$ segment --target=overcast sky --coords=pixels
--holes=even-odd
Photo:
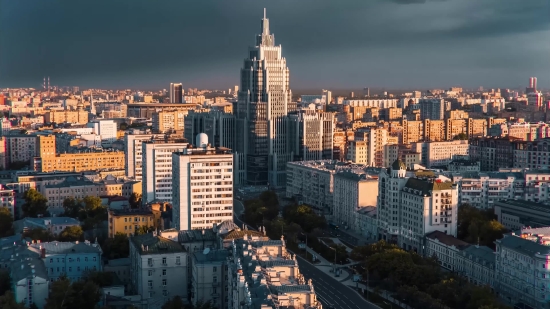
[[[239,72],[248,49],[254,42],[265,7],[277,44],[281,44],[290,69],[292,88],[354,88],[359,87],[422,88],[458,86],[469,87],[525,87],[530,76],[538,76],[539,87],[550,88],[550,0],[276,0],[57,0],[0,0],[0,87],[39,87],[44,76],[50,76],[52,85],[78,85],[82,87],[129,88],[166,88],[169,82],[182,82],[185,87],[226,88],[238,84]]]

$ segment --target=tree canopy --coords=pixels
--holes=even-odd
[[[460,133],[458,134],[452,139],[457,140],[468,140],[468,135],[465,133]]]
[[[22,206],[23,213],[25,217],[38,217],[39,215],[46,216],[48,215],[47,209],[47,205],[48,201],[41,193],[36,190],[32,188],[25,192],[23,197],[25,202]]]
[[[270,221],[274,219],[278,216],[279,212],[279,203],[278,198],[275,192],[271,191],[266,191],[261,193],[258,199],[253,199],[244,201],[244,220],[249,224],[258,227],[263,226],[265,221]]]
[[[82,241],[84,237],[82,228],[79,226],[68,226],[60,233],[58,237],[59,241],[71,242],[76,241]]]
[[[132,209],[136,209],[140,207],[142,203],[142,195],[138,193],[134,192],[133,192],[129,198],[129,202],[131,210]]]
[[[103,252],[103,256],[109,259],[127,258],[129,255],[129,241],[127,235],[123,233],[116,233],[113,238],[108,238],[105,242],[102,247]]]
[[[97,284],[90,280],[85,279],[77,281],[71,283],[68,278],[63,277],[58,280],[51,283],[50,288],[50,292],[45,304],[44,309],[70,309],[74,308],[85,309],[94,309],[101,298],[100,288]]]
[[[55,240],[55,236],[48,230],[43,229],[39,227],[24,231],[23,234],[24,237],[27,237],[33,240],[39,240],[42,242],[47,242]]]
[[[479,243],[479,245],[490,247],[494,249],[495,247],[494,241],[503,237],[507,230],[501,223],[496,220],[496,217],[492,210],[480,210],[468,204],[462,204],[458,210],[458,238],[470,243]]]
[[[13,217],[9,209],[4,207],[0,207],[0,237],[4,237],[13,235]]]
[[[26,309],[24,305],[22,304],[17,303],[13,294],[12,291],[7,291],[7,292],[0,296],[0,308],[5,309]]]

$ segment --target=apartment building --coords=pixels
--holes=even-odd
[[[470,283],[480,286],[487,286],[495,290],[495,276],[496,258],[495,253],[490,247],[475,245],[470,245],[456,255],[456,260],[455,271],[466,278],[467,278]]]
[[[163,134],[126,134],[124,137],[124,152],[126,153],[125,160],[125,169],[127,177],[135,178],[137,180],[142,180],[142,142],[150,140],[165,139],[166,136]]]
[[[54,156],[40,157],[34,157],[32,165],[35,171],[40,172],[53,172],[58,171],[76,172],[89,171],[103,169],[124,169],[125,159],[125,153],[121,151],[105,151],[97,152],[92,151],[88,152],[60,154]]]
[[[139,294],[146,303],[150,306],[161,306],[178,295],[185,300],[188,296],[187,282],[188,270],[187,258],[188,254],[182,246],[178,243],[162,237],[150,233],[145,235],[135,236],[130,238],[130,259],[131,281],[132,289],[135,294]]]
[[[481,171],[496,171],[501,168],[505,168],[516,167],[515,157],[514,142],[515,138],[508,137],[504,138],[484,137],[486,138],[475,138],[470,141],[470,148],[469,155],[472,160],[480,162],[480,167]],[[521,159],[517,159],[519,164],[527,165],[527,160],[523,161]],[[523,148],[523,145],[518,145],[518,148]]]
[[[298,161],[321,160],[333,159],[333,137],[335,124],[334,121],[334,113],[324,113],[309,111],[302,111],[288,115],[290,151],[294,152],[294,160]]]
[[[220,147],[214,148],[209,146],[207,136],[203,134],[198,134],[195,148],[188,147],[179,152],[172,152],[172,165],[171,178],[173,190],[173,211],[172,222],[177,230],[204,229],[211,228],[213,223],[219,224],[224,221],[233,219],[233,155],[229,149]]]
[[[452,272],[457,271],[457,262],[458,256],[463,249],[467,248],[469,244],[443,232],[436,230],[425,235],[426,243],[424,256],[431,257],[435,256],[442,267]]]
[[[469,144],[467,140],[457,140],[455,141],[432,142],[414,143],[412,147],[413,150],[422,154],[422,164],[429,168],[435,166],[447,166],[452,161],[455,156],[467,156],[469,153]]]
[[[47,299],[49,294],[49,286],[50,282],[48,278],[47,270],[44,264],[40,259],[35,257],[26,259],[21,258],[12,262],[10,270],[11,287],[16,304],[24,304],[28,309],[31,305],[35,305],[40,309],[44,308]]]
[[[382,169],[379,175],[379,182],[377,208],[377,212],[379,232],[379,239],[397,243],[402,248],[419,252],[423,238],[428,232],[439,231],[456,237],[457,229],[458,197],[458,188],[450,179],[443,176],[436,176],[428,171],[407,171],[405,164],[398,159],[387,169]]]
[[[172,202],[172,153],[181,151],[189,145],[185,140],[171,139],[156,139],[142,142],[142,188],[143,202],[148,203],[153,201]]]
[[[550,235],[550,230],[547,226],[543,228],[523,229],[518,233],[505,234],[502,239],[496,240],[496,248],[495,289],[499,295],[513,304],[521,303],[532,308],[546,308],[550,298],[550,293],[548,293],[548,287],[547,278],[550,278],[550,246],[550,238],[544,235]]]
[[[188,113],[188,110],[163,110],[158,112],[153,113],[152,122],[152,128],[153,132],[157,133],[178,132],[184,132],[184,120]]]
[[[54,110],[48,111],[44,113],[44,123],[55,123],[59,124],[66,123],[71,123],[84,124],[88,123],[89,119],[89,112],[82,109],[74,110],[70,110],[67,109],[63,110]]]
[[[16,210],[15,191],[4,186],[0,185],[0,207],[8,209],[13,217],[13,218],[17,218],[19,214],[17,208]]]
[[[347,158],[348,160],[354,163],[363,165],[367,165],[368,161],[367,148],[367,142],[363,141],[349,141],[348,143],[348,147]]]
[[[7,144],[8,164],[14,162],[30,162],[32,158],[38,154],[37,149],[37,135],[11,135],[5,137]]]
[[[118,233],[124,234],[130,237],[134,235],[136,231],[142,227],[158,229],[158,224],[151,210],[143,209],[124,209],[122,210],[108,210],[108,234],[110,238],[114,237]]]
[[[87,127],[91,128],[95,134],[100,136],[101,141],[102,145],[109,147],[117,140],[117,124],[112,120],[98,119],[100,120],[94,120],[87,123]]]
[[[452,173],[452,178],[459,188],[459,204],[468,204],[481,209],[492,209],[496,202],[505,199],[523,199],[525,190],[525,185],[524,174],[517,172],[464,172],[460,173]]]
[[[23,234],[26,231],[38,228],[48,231],[55,236],[59,235],[62,231],[69,227],[76,226],[80,226],[80,222],[74,218],[66,217],[48,217],[36,218],[26,217],[26,218],[14,221],[13,224],[14,232]]]
[[[444,114],[446,110],[445,103],[444,99],[434,98],[424,98],[419,100],[418,104],[420,107],[420,111],[421,119],[424,120],[428,119],[431,120],[440,120],[444,119]]]
[[[230,254],[229,250],[221,249],[216,250],[207,248],[201,252],[195,252],[191,254],[191,267],[192,271],[191,278],[192,294],[191,301],[194,305],[202,301],[210,301],[213,307],[218,308],[226,308],[229,293],[227,283],[225,279],[228,275],[228,269],[226,268]]]
[[[355,216],[358,209],[369,206],[376,206],[377,196],[378,178],[374,175],[370,175],[366,173],[360,174],[349,171],[343,171],[334,175],[333,221],[346,227],[353,228],[355,223]]]
[[[378,230],[377,211],[376,206],[365,206],[367,207],[362,207],[356,210],[354,214],[355,215],[354,222],[351,226],[351,230],[356,233],[369,240],[376,241],[378,240]]]
[[[388,108],[397,107],[399,100],[400,99],[353,99],[351,100],[343,100],[342,104],[346,106],[355,107],[363,106],[368,107]]]
[[[466,172],[480,172],[480,162],[478,161],[474,161],[466,159],[453,159],[447,166],[447,170],[450,172],[455,172],[459,173]]]
[[[421,164],[421,153],[412,150],[411,145],[395,144],[385,145],[383,150],[384,156],[384,162],[382,166],[388,167],[394,162],[399,159],[404,162],[407,167],[411,167],[417,164]]]

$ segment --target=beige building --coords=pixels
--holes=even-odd
[[[88,171],[102,169],[125,169],[125,153],[119,151],[103,152],[94,152],[72,153],[60,154],[55,156],[35,157],[33,161],[34,170],[40,172],[66,171],[75,172]]]
[[[403,125],[402,140],[403,144],[407,144],[416,142],[420,141],[424,139],[424,131],[423,126],[424,128],[424,123],[421,121],[413,121],[403,120]]]
[[[184,117],[188,114],[188,110],[163,110],[158,112],[153,113],[152,121],[153,125],[152,128],[154,133],[164,133],[172,131],[180,132],[184,132]]]
[[[347,156],[348,160],[353,162],[357,164],[361,164],[366,165],[368,160],[367,155],[367,142],[363,141],[350,141],[348,144],[348,152]]]
[[[54,110],[44,113],[44,123],[72,123],[85,124],[89,122],[88,115],[88,111],[87,111],[81,109],[77,110]]]
[[[350,227],[355,224],[355,212],[360,208],[368,206],[374,206],[377,204],[378,190],[378,180],[376,176],[371,176],[367,174],[362,174],[346,171],[334,175],[333,219],[333,221],[339,224]]]

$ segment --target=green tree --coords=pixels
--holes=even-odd
[[[113,273],[109,272],[101,272],[93,270],[85,273],[84,280],[87,281],[91,281],[93,282],[100,287],[112,286],[114,280],[113,275]]]
[[[71,308],[70,305],[70,292],[71,284],[68,278],[62,277],[55,281],[50,284],[50,292],[45,304],[44,309],[67,309]]]
[[[162,307],[162,309],[182,309],[186,308],[180,296],[175,296],[174,298],[166,302]]]
[[[456,135],[453,139],[456,140],[468,140],[468,135],[464,133],[460,133]]]
[[[25,305],[17,303],[13,294],[11,291],[7,291],[6,293],[0,296],[0,308],[5,309],[25,309]]]
[[[66,241],[64,242],[83,240],[83,231],[81,227],[79,226],[67,226],[59,235],[59,241]]]
[[[459,207],[458,214],[458,238],[470,243],[478,243],[484,246],[488,246],[494,249],[494,241],[503,237],[503,236],[507,231],[505,227],[495,219],[497,218],[491,210],[480,210],[468,204],[464,204]]]
[[[141,206],[142,202],[142,195],[138,193],[134,192],[133,192],[129,198],[129,200],[130,208],[135,209],[139,208]]]
[[[72,283],[65,277],[63,277],[58,280],[50,284],[50,292],[45,304],[44,309],[70,309],[74,308],[85,309],[94,309],[101,298],[100,287],[91,280],[80,280]]]
[[[121,123],[119,126],[119,130],[124,130],[128,129],[128,124],[126,123]]]
[[[386,251],[392,249],[399,249],[398,245],[387,243],[383,240],[372,244],[362,246],[358,246],[354,247],[351,253],[351,259],[358,261],[365,261],[369,257],[374,254]]]
[[[41,193],[34,189],[30,189],[25,192],[23,197],[25,202],[22,206],[23,213],[25,217],[37,217],[40,215],[44,216],[47,215],[47,205],[48,201]]]
[[[83,211],[82,201],[73,197],[68,197],[63,201],[64,215],[68,217],[75,218],[79,218],[79,216],[82,209]]]
[[[13,217],[11,213],[8,208],[2,207],[0,207],[0,237],[4,237],[13,235]]]
[[[116,233],[113,238],[108,238],[103,245],[102,250],[103,248],[103,255],[109,259],[127,258],[129,255],[129,241],[127,235],[123,233]]]
[[[10,280],[10,276],[8,272],[8,271],[4,270],[0,270],[0,295],[4,295],[7,291],[9,291],[11,287]]]
[[[143,226],[139,226],[138,229],[135,230],[134,235],[140,235],[147,234],[153,232],[154,228],[155,227],[149,226],[141,225]]]
[[[38,227],[23,232],[23,236],[27,238],[29,238],[33,240],[39,240],[43,242],[47,242],[55,240],[55,238],[53,234],[48,230],[46,230]]]

